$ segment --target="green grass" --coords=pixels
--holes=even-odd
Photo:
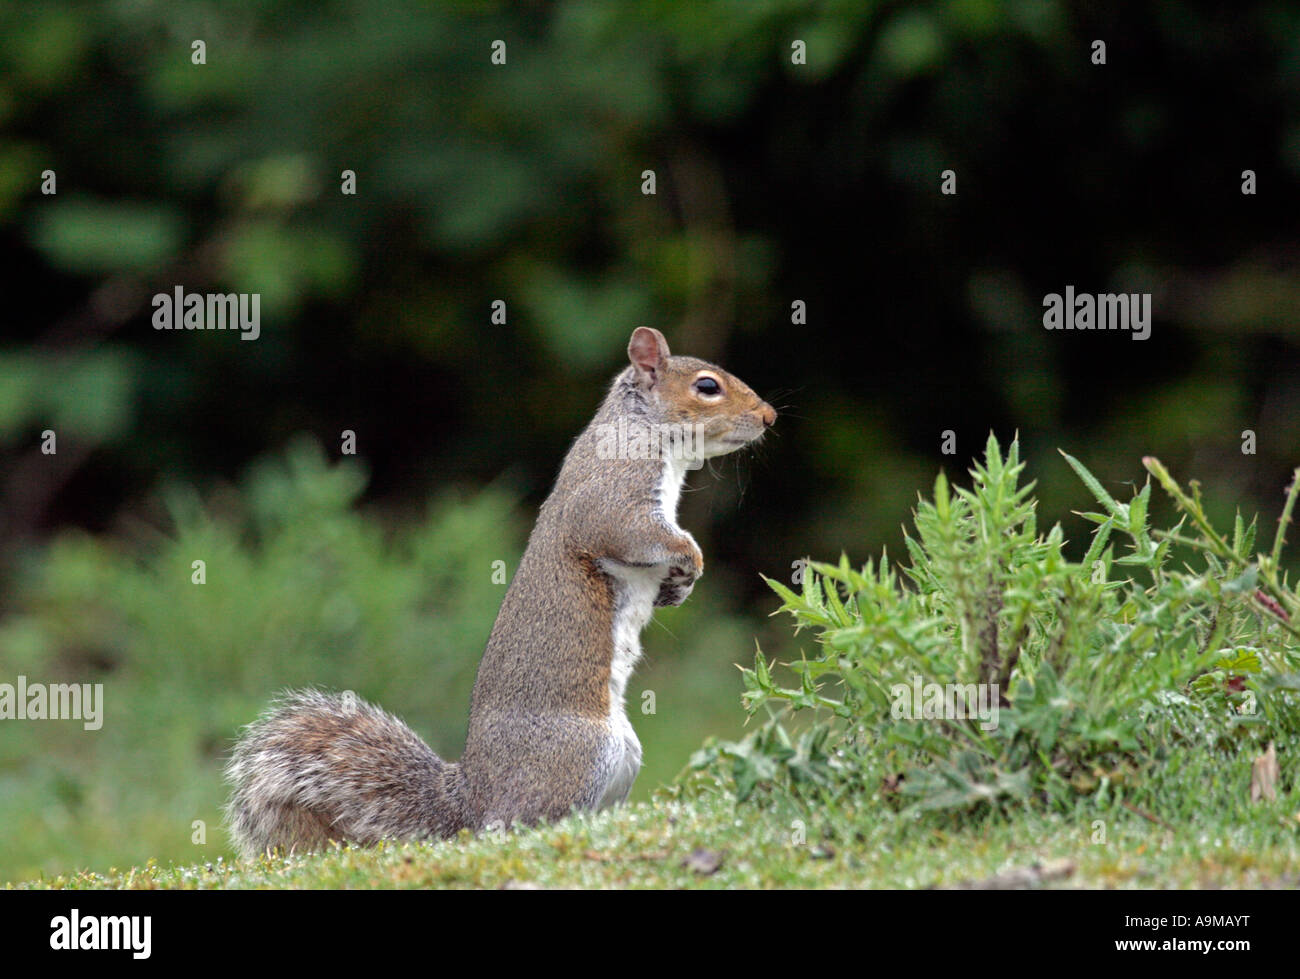
[[[1110,889],[1289,888],[1300,886],[1300,791],[1288,785],[1274,801],[1249,802],[1250,759],[1227,762],[1190,746],[1175,753],[1131,792],[1130,809],[1117,800],[1101,806],[1090,796],[1069,815],[1028,806],[1012,810],[959,814],[906,810],[881,793],[835,809],[802,809],[775,792],[759,793],[741,803],[710,774],[695,771],[654,792],[652,800],[499,837],[462,835],[439,843],[393,844],[231,861],[222,838],[194,848],[195,862],[166,865],[152,859],[137,868],[52,876],[9,886],[56,889],[438,888],[929,888],[995,884],[1036,866],[1056,868],[1058,875],[1030,886]]]
[[[687,799],[682,792],[660,792],[655,800],[494,839],[468,836],[433,844],[388,844],[369,849],[342,847],[324,853],[164,866],[151,862],[132,870],[67,875],[17,885],[21,887],[82,889],[407,888],[915,888],[960,886],[1033,865],[1073,865],[1073,871],[1041,886],[1100,888],[1268,888],[1300,885],[1300,802],[1293,793],[1254,807],[1246,801],[1249,771],[1216,774],[1202,769],[1198,783],[1186,783],[1179,806],[1157,813],[1168,828],[1123,808],[1068,817],[1029,810],[985,820],[916,819],[876,800],[853,817],[851,831],[826,839],[827,826],[813,816],[807,821],[804,842],[796,842],[793,818],[776,807],[762,809],[714,792]],[[1097,819],[1105,820],[1106,842],[1094,843]],[[700,849],[718,863],[710,874],[711,859],[689,860]]]

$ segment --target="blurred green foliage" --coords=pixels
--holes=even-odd
[[[167,496],[176,536],[153,533],[116,546],[75,532],[60,536],[24,582],[23,612],[9,616],[0,629],[0,658],[7,674],[24,674],[34,682],[103,682],[106,690],[103,730],[86,733],[76,721],[9,722],[0,741],[3,821],[10,829],[0,877],[91,860],[136,863],[154,854],[201,859],[226,847],[216,808],[223,795],[219,767],[234,733],[258,714],[275,688],[310,685],[353,690],[399,713],[452,750],[458,746],[475,659],[466,652],[481,646],[504,589],[491,583],[489,559],[515,563],[520,533],[511,500],[498,489],[461,499],[449,494],[430,506],[428,514],[395,537],[351,509],[365,482],[356,464],[328,467],[318,447],[305,443],[253,470],[240,495],[227,494],[212,508],[201,505],[190,490],[175,489]],[[194,819],[208,822],[208,847],[186,852]],[[195,560],[205,561],[205,584],[193,584]]]
[[[101,869],[158,860],[203,861],[230,851],[218,808],[225,798],[221,770],[238,730],[265,709],[272,694],[290,686],[350,690],[402,717],[450,759],[460,755],[477,661],[522,548],[525,519],[511,495],[495,486],[470,495],[446,491],[419,516],[390,531],[374,515],[355,509],[366,478],[354,460],[331,466],[315,443],[302,441],[254,466],[237,491],[229,487],[205,503],[182,485],[166,491],[169,530],[138,526],[128,540],[108,540],[73,531],[59,536],[23,576],[17,612],[0,622],[0,664],[8,684],[21,674],[33,683],[104,683],[103,729],[88,732],[76,720],[6,721],[0,744],[0,822],[8,829],[0,855],[0,881],[86,866]],[[740,679],[728,654],[752,642],[748,625],[728,615],[715,596],[694,610],[671,610],[648,638],[649,661],[629,689],[630,712],[646,746],[647,766],[636,792],[640,799],[677,770],[702,738],[717,727],[712,711],[736,700]],[[677,667],[659,660],[658,651],[669,644],[688,660]],[[207,839],[194,844],[192,821],[204,820]],[[642,712],[645,689],[654,691],[653,713]],[[720,725],[736,733],[741,718],[734,716]],[[202,560],[204,582],[196,584],[194,562]]]

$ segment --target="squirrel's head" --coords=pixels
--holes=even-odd
[[[702,436],[702,444],[694,454],[700,459],[723,455],[759,439],[776,420],[777,412],[740,379],[713,364],[692,357],[671,355],[667,342],[660,331],[641,326],[633,332],[628,349],[633,382],[657,409],[659,423],[683,427]]]

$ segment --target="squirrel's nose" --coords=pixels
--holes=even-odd
[[[764,402],[759,410],[760,417],[765,427],[771,427],[775,423],[777,416],[777,412],[771,405]]]

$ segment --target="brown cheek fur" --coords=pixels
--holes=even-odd
[[[738,379],[717,367],[697,362],[688,367],[678,367],[671,364],[661,380],[661,398],[672,421],[684,424],[708,424],[713,420],[727,420],[758,405],[761,401],[750,388]],[[715,401],[705,401],[695,396],[691,386],[703,368],[717,377],[723,388],[723,397]],[[725,427],[728,431],[732,426],[728,423]]]

